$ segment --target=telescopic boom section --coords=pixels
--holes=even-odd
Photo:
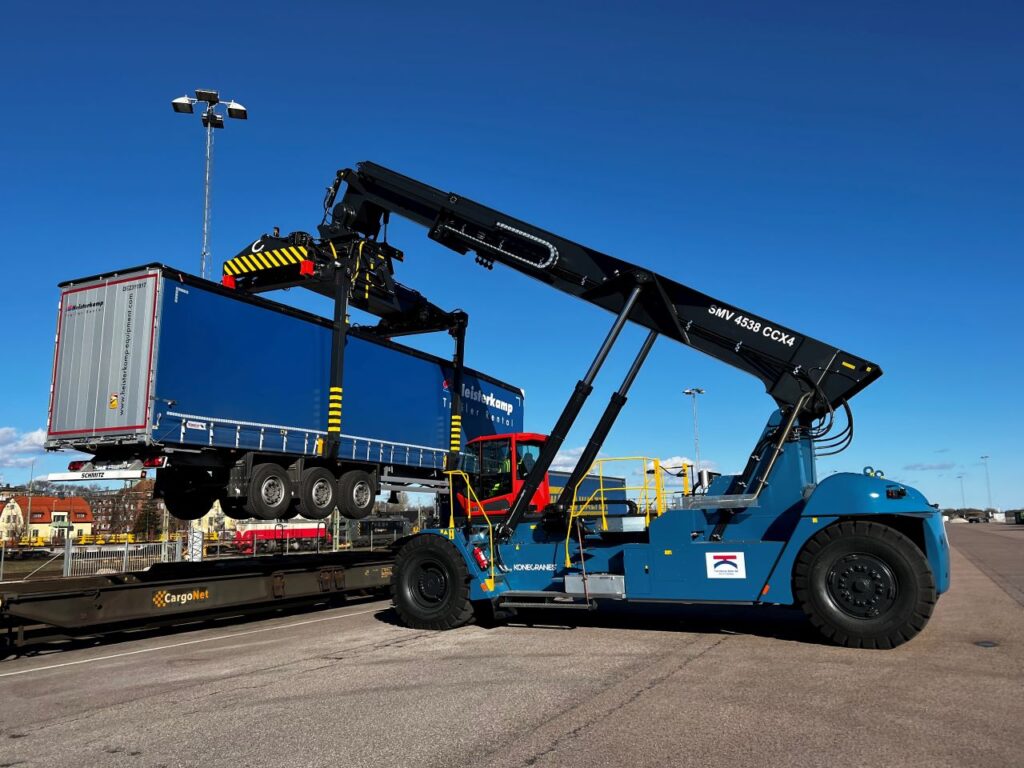
[[[803,405],[805,415],[818,416],[848,400],[880,376],[882,371],[876,364],[698,291],[642,267],[572,242],[455,194],[445,192],[367,161],[352,170],[340,171],[324,205],[330,209],[343,181],[347,184],[343,198],[334,207],[330,222],[321,226],[320,233],[325,240],[348,239],[354,231],[374,240],[392,212],[429,228],[429,237],[459,253],[476,252],[478,262],[490,268],[495,261],[619,315],[639,281],[647,284],[628,313],[628,320],[707,354],[759,378],[780,407]]]

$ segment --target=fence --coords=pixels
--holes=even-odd
[[[141,570],[159,562],[177,561],[181,560],[182,550],[181,543],[176,541],[162,543],[110,545],[77,545],[71,544],[64,549],[64,576],[84,576]]]

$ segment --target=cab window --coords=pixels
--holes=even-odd
[[[516,452],[517,454],[517,471],[518,479],[525,480],[536,463],[539,457],[541,447],[539,444],[523,443],[518,443]]]
[[[480,450],[480,479],[478,494],[483,498],[510,494],[512,490],[511,457],[511,440],[491,440],[482,443]]]

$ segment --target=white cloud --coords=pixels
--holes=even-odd
[[[12,427],[0,427],[0,467],[25,467],[30,466],[34,458],[43,453],[43,446],[46,435],[45,430],[40,428],[29,432],[20,432]]]
[[[577,462],[582,454],[584,446],[568,449],[563,449],[558,452],[551,466],[552,470],[568,472],[575,468]]]

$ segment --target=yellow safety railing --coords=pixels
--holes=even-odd
[[[634,501],[645,516],[645,527],[649,526],[652,515],[659,516],[665,512],[666,506],[661,461],[656,458],[634,456],[596,459],[572,492],[572,500],[569,507],[569,524],[565,541],[565,566],[571,568],[570,543],[573,528],[572,523],[575,518],[600,515],[602,531],[608,531],[607,517],[609,502],[614,503],[625,498]],[[630,462],[639,463],[642,482],[631,484],[627,479]],[[580,488],[584,482],[596,478],[597,486],[581,503],[580,498]],[[626,471],[622,471],[623,478],[607,477],[606,467],[616,463],[625,466]]]
[[[468,474],[461,470],[448,470],[445,472],[449,480],[449,496],[450,510],[449,525],[448,529],[442,529],[449,539],[454,540],[455,536],[455,500],[456,492],[455,483],[456,477],[460,478],[465,484],[467,491],[464,497],[467,501],[469,507],[466,511],[471,516],[475,505],[487,525],[488,531],[488,553],[489,575],[483,586],[486,592],[493,591],[495,582],[495,553],[494,546],[493,525],[472,487]]]

